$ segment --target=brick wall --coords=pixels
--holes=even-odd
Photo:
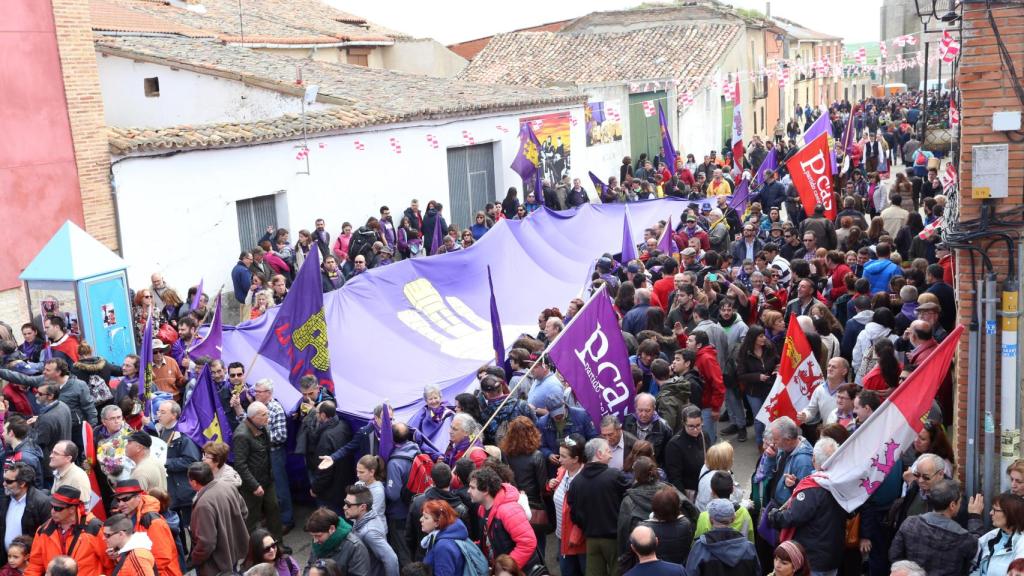
[[[110,158],[105,129],[104,112],[92,35],[88,0],[52,0],[52,5],[68,111],[77,166],[86,231],[113,250],[119,251],[114,205],[110,183]]]
[[[997,111],[1020,110],[1021,106],[1011,87],[1011,80],[1000,60],[994,34],[988,22],[984,3],[973,2],[965,6],[963,26],[962,49],[958,82],[962,97],[961,155],[959,164],[961,187],[961,220],[979,218],[982,202],[971,198],[972,159],[971,149],[972,145],[1008,143],[1006,134],[992,131],[992,114]],[[1017,72],[1024,73],[1024,5],[1017,3],[1011,6],[993,3],[993,12],[1004,42],[1011,55]],[[956,401],[956,444],[959,463],[964,461],[967,410],[968,346],[966,331],[959,350]],[[1024,144],[1009,143],[1009,197],[995,201],[995,208],[1001,212],[1024,204]],[[958,292],[960,323],[969,325],[975,302],[975,289],[970,272],[970,255],[965,251],[958,251],[956,285]],[[979,245],[992,259],[1000,285],[1008,270],[1008,252],[1004,244],[989,245],[990,240],[985,240]],[[998,396],[995,413],[997,436],[999,428]],[[982,437],[979,431],[977,450],[983,450]],[[1000,380],[996,375],[997,394]],[[979,406],[984,409],[983,397]],[[996,370],[1000,366],[996,357]]]

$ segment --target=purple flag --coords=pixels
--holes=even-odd
[[[153,355],[152,345],[153,337],[153,328],[152,321],[153,309],[151,305],[149,311],[141,340],[140,361],[141,365],[140,368],[139,377],[144,385],[144,391],[145,405],[152,416],[152,408],[150,400],[153,392],[153,373],[152,369]]]
[[[623,222],[623,237],[620,261],[624,265],[637,258],[636,249],[635,245],[633,241],[630,223],[628,206],[624,209]]]
[[[437,254],[438,251],[443,244],[443,236],[441,223],[442,221],[439,211],[435,216],[431,242],[431,250],[429,255]]]
[[[605,415],[612,414],[621,420],[632,407],[633,392],[628,353],[611,300],[603,286],[574,317],[562,333],[548,349],[548,355],[554,362],[559,372],[572,389],[577,399],[596,423]]]
[[[386,463],[394,449],[394,441],[392,427],[393,411],[386,401],[382,407],[380,430],[379,441],[378,454]]]
[[[501,330],[501,324],[494,291],[491,269],[489,265],[487,266],[488,282],[490,293],[490,320],[492,332],[492,339],[495,355],[495,365],[500,367],[504,365],[505,359],[505,347]]]
[[[764,180],[764,175],[767,170],[777,170],[778,166],[777,155],[777,150],[773,147],[768,153],[756,172],[753,180],[756,185],[760,185]]]
[[[227,418],[210,374],[210,368],[207,363],[198,376],[195,388],[182,410],[177,429],[183,434],[191,439],[200,447],[209,442],[223,442],[230,445],[233,431],[229,427]]]
[[[203,289],[204,280],[201,278],[200,282],[196,288],[196,292],[190,304],[190,309],[195,310],[199,308]]]
[[[258,351],[259,355],[285,368],[288,372],[288,380],[297,388],[300,378],[308,374],[315,375],[320,383],[333,392],[333,383],[330,370],[330,352],[328,346],[328,329],[325,319],[318,250],[311,250],[292,285],[288,296],[281,305]]]
[[[187,350],[188,357],[195,358],[202,356],[207,356],[213,359],[222,359],[222,353],[223,330],[222,317],[222,295],[218,294],[215,305],[216,307],[212,323],[204,338]]]
[[[750,193],[749,184],[749,180],[743,177],[737,186],[729,203],[729,207],[741,214],[746,211]]]
[[[830,139],[834,136],[831,131],[831,122],[828,113],[822,113],[803,134],[804,146],[812,141],[822,133],[827,133]],[[838,172],[838,166],[832,141],[828,145],[831,152],[832,165],[834,174]]]
[[[854,142],[853,126],[855,121],[855,115],[858,111],[858,107],[854,107],[848,118],[841,143],[841,148],[845,156],[848,156],[853,146]]]
[[[675,174],[675,163],[677,158],[677,154],[671,139],[664,110],[660,101],[658,104],[659,119],[659,123],[662,141],[663,155],[667,166],[671,174]]]
[[[598,177],[592,172],[588,172],[590,178],[592,182],[595,186],[595,190],[598,194],[600,199],[603,201],[604,196],[607,191],[607,185]]]
[[[676,249],[676,245],[672,237],[672,232],[673,230],[671,220],[671,214],[667,221],[666,227],[659,242],[658,249],[669,256],[673,255]]]
[[[521,122],[519,135],[520,141],[519,149],[511,165],[512,169],[521,176],[524,184],[529,181],[533,181],[536,198],[539,203],[543,204],[542,175],[540,155],[540,144],[534,133],[530,122]]]

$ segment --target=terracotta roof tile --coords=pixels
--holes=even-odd
[[[238,0],[201,0],[202,11],[192,10],[149,0],[107,0],[127,9],[173,21],[185,26],[213,32],[228,38],[243,36],[246,42],[253,41],[271,43],[269,39],[316,39],[316,42],[282,41],[278,43],[326,43],[373,41],[391,41],[396,38],[407,38],[404,34],[373,24],[347,13],[335,10],[319,0],[243,0],[240,16]]]
[[[669,25],[615,33],[562,32],[558,33],[538,32],[507,33],[495,36],[458,77],[463,80],[473,82],[547,86],[575,85],[647,79],[681,79],[684,87],[695,89],[738,40],[743,27],[739,24],[711,23],[698,23],[690,25]]]
[[[468,60],[472,60],[491,40],[493,36],[484,37],[465,41],[447,46],[452,51]],[[509,32],[556,32],[560,31],[574,20],[563,20],[515,30]]]
[[[228,78],[295,95],[301,95],[303,88],[295,85],[296,66],[300,66],[305,84],[319,86],[319,102],[334,105],[331,109],[307,114],[308,131],[319,133],[406,121],[457,117],[475,114],[519,110],[540,106],[583,103],[584,97],[575,90],[540,89],[526,86],[500,86],[472,83],[450,78],[435,78],[348,65],[296,59],[223,44],[219,41],[152,37],[100,37],[96,43],[97,51],[104,54],[152,62]],[[170,149],[234,146],[297,138],[301,133],[301,120],[292,114],[277,118],[253,122],[155,128],[109,128],[110,152],[120,155]]]
[[[112,32],[127,32],[177,34],[190,37],[213,37],[215,34],[143,12],[131,9],[107,0],[90,0],[90,13],[92,29],[97,31]]]

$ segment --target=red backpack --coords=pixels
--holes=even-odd
[[[410,459],[404,456],[396,456],[394,457],[412,461],[407,481],[401,490],[401,498],[403,502],[407,504],[411,502],[415,496],[422,494],[429,488],[433,486],[433,483],[431,475],[434,464],[434,462],[428,454],[421,453]]]

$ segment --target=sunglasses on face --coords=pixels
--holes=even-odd
[[[278,548],[278,542],[273,542],[267,546],[266,545],[263,549],[263,553],[265,553],[269,552]]]
[[[135,495],[128,495],[124,496],[120,496],[115,498],[117,502],[121,503],[125,503],[135,498]]]
[[[68,506],[59,506],[51,505],[51,510],[54,512],[61,512],[70,507]]]

